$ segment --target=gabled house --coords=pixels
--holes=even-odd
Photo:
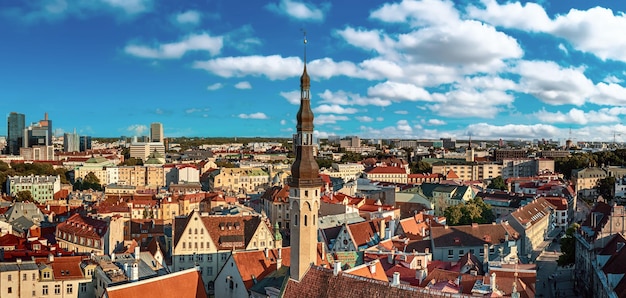
[[[201,275],[209,294],[213,294],[215,277],[224,265],[233,251],[254,250],[273,249],[282,245],[281,241],[276,241],[273,229],[259,216],[229,216],[209,215],[193,212],[188,216],[175,218],[173,226],[172,259],[172,272],[199,266]]]
[[[520,254],[524,255],[529,254],[533,251],[537,250],[540,244],[545,241],[550,233],[555,227],[555,215],[556,207],[550,203],[545,198],[540,197],[525,205],[505,217],[505,221],[509,223],[512,228],[520,234]]]
[[[347,251],[361,251],[377,244],[386,237],[385,228],[386,219],[374,219],[369,221],[343,225],[339,232],[332,248],[329,248],[334,252]]]
[[[475,223],[470,225],[454,226],[436,226],[431,227],[431,243],[433,256],[433,260],[450,261],[455,261],[459,259],[468,252],[477,257],[480,261],[484,263],[486,257],[492,259],[499,255],[499,247],[503,248],[509,244],[505,242],[516,240],[518,235],[514,235],[512,229],[507,229],[506,224],[477,224]]]

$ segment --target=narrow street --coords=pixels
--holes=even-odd
[[[535,260],[537,265],[537,274],[536,291],[537,297],[582,297],[575,294],[574,292],[573,271],[573,267],[562,268],[557,265],[557,261],[561,253],[558,239],[555,241],[550,240],[544,242],[544,248]]]

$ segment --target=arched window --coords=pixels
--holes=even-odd
[[[195,228],[195,232],[193,233],[198,234],[198,230],[199,229]]]
[[[294,214],[294,226],[297,226],[298,224],[298,215],[296,214]]]
[[[307,215],[304,215],[304,226],[307,226]]]

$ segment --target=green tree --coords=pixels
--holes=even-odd
[[[574,234],[581,225],[574,223],[567,229],[564,236],[560,240],[560,248],[562,253],[557,260],[557,264],[560,266],[566,266],[575,263],[575,247],[576,242]]]
[[[361,154],[352,152],[345,152],[345,153],[341,158],[341,162],[347,163],[350,162],[357,162],[362,160],[363,158],[363,156]]]
[[[90,189],[98,191],[102,191],[102,184],[101,186],[100,181],[97,177],[93,172],[89,172],[83,179],[78,179],[74,184],[74,190],[86,190]]]
[[[459,205],[453,205],[455,206],[450,206],[444,210],[444,215],[446,218],[446,223],[449,225],[458,225],[461,220],[463,216],[463,214]]]
[[[125,158],[125,160],[121,163],[118,165],[123,166],[134,166],[139,165],[139,166],[143,165],[143,160],[135,158],[129,157],[130,158]]]
[[[491,182],[487,187],[487,188],[492,189],[506,190],[507,188],[506,184],[502,176],[498,176],[494,178],[493,178]]]
[[[431,173],[432,171],[432,166],[428,163],[421,160],[419,161],[418,161],[411,166],[411,173]]]
[[[331,168],[332,166],[333,161],[331,159],[325,158],[317,158],[316,160],[320,168]]]
[[[608,201],[613,199],[614,198],[615,188],[615,184],[616,180],[614,176],[610,176],[599,180],[595,188],[598,194],[602,196],[604,199]]]
[[[16,201],[21,202],[28,201],[33,202],[34,200],[34,199],[30,191],[28,190],[24,190],[16,193],[15,197]]]

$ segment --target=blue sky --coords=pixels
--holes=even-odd
[[[348,0],[323,2],[287,0],[256,1],[70,0],[42,0],[24,1],[0,0],[0,110],[6,115],[13,111],[26,114],[27,122],[39,121],[47,111],[57,133],[76,129],[79,134],[107,137],[146,135],[151,122],[162,122],[166,136],[289,136],[294,133],[303,52],[302,29],[307,30],[307,69],[312,79],[311,90],[317,137],[356,135],[366,138],[437,138],[442,137],[486,139],[567,139],[594,141],[626,141],[626,71],[626,1],[591,1],[585,0],[529,2],[482,0],[441,1],[437,0],[384,2]],[[6,132],[6,121],[0,121],[0,132]]]

